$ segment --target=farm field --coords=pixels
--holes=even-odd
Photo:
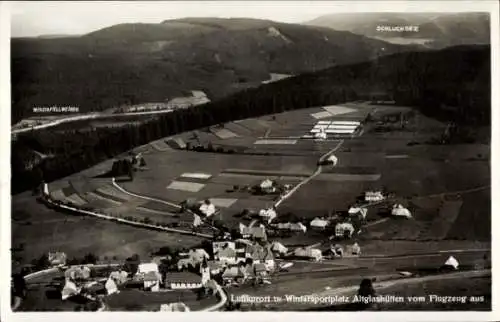
[[[19,249],[14,252],[14,260],[22,264],[28,264],[31,260],[36,259],[50,251],[65,251],[69,257],[75,257],[82,256],[90,252],[101,258],[107,257],[122,260],[134,254],[138,254],[143,258],[147,258],[151,253],[166,245],[175,248],[181,248],[193,246],[198,244],[203,240],[197,237],[159,232],[122,225],[89,217],[84,217],[60,213],[50,209],[38,203],[30,194],[16,195],[12,204],[12,249]]]
[[[426,250],[430,241],[434,243],[432,249],[438,250],[442,247],[475,247],[482,241],[487,249],[491,238],[491,212],[485,205],[491,201],[490,182],[490,150],[487,144],[429,145],[421,143],[443,132],[446,124],[418,115],[409,121],[408,129],[381,133],[371,131],[373,124],[369,123],[359,136],[321,141],[301,139],[319,120],[311,114],[324,113],[321,120],[360,120],[370,112],[376,117],[409,110],[399,107],[347,104],[343,107],[357,111],[334,115],[332,108],[315,108],[232,122],[220,127],[179,134],[186,142],[210,142],[215,146],[238,146],[242,150],[237,153],[214,153],[174,150],[166,142],[167,138],[133,149],[143,152],[148,169],[136,172],[133,181],[117,181],[120,187],[137,196],[132,196],[113,186],[110,178],[99,177],[109,171],[115,158],[64,179],[49,184],[52,193],[62,199],[76,200],[107,212],[165,223],[179,222],[188,225],[193,218],[172,216],[178,209],[174,206],[140,197],[154,198],[175,204],[191,198],[199,200],[212,199],[221,212],[218,218],[234,229],[242,219],[234,216],[245,209],[257,210],[270,207],[278,200],[278,195],[253,195],[238,188],[255,185],[268,178],[294,186],[315,174],[277,208],[278,215],[290,213],[307,220],[348,209],[365,190],[387,189],[396,197],[385,204],[368,208],[368,221],[374,224],[362,229],[358,239],[368,253],[373,254]],[[41,225],[42,235],[50,238],[25,250],[36,256],[51,249],[60,247],[71,253],[79,249],[96,251],[100,254],[111,255],[113,251],[128,257],[134,252],[144,254],[156,247],[168,244],[188,246],[200,242],[197,238],[143,230],[105,222],[54,213],[37,204],[33,198],[13,196],[19,210],[24,201],[29,206],[26,211],[34,222],[31,206],[41,221],[69,220],[62,229],[53,224]],[[378,211],[384,206],[391,206],[396,202],[406,205],[413,214],[413,220],[394,220],[379,215]],[[307,245],[323,241],[326,237],[320,233],[306,233],[278,239],[287,245]],[[336,166],[323,166],[318,174],[318,157],[332,150],[338,161]],[[33,231],[33,226],[17,224],[14,232],[16,242],[33,243],[23,236],[23,231]],[[81,238],[63,247],[63,240],[80,230],[90,238]],[[247,151],[268,153],[270,155],[251,155]],[[414,141],[422,142],[418,145],[410,145]],[[260,140],[266,144],[254,144]]]

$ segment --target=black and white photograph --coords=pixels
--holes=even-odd
[[[8,39],[10,99],[1,110],[10,111],[10,133],[5,133],[10,159],[4,154],[7,183],[2,189],[10,205],[10,213],[2,213],[2,232],[9,232],[2,245],[6,283],[2,310],[14,317],[24,312],[388,312],[453,312],[493,312],[492,259],[492,122],[492,90],[499,90],[492,49],[498,46],[498,2],[482,0],[461,9],[459,1],[423,1],[387,2],[215,1],[17,1],[0,4],[11,16]]]

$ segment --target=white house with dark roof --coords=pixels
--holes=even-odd
[[[229,248],[235,250],[236,250],[236,246],[235,242],[229,241],[215,241],[213,242],[212,243],[213,253],[215,258],[217,258],[217,255],[221,249]]]
[[[145,273],[143,277],[144,287],[145,290],[149,290],[153,292],[158,292],[160,288],[161,278],[161,274],[157,272],[150,271],[150,272]]]
[[[167,288],[174,289],[197,289],[203,287],[201,276],[188,272],[170,272],[166,274],[166,279],[165,283]]]
[[[247,227],[240,223],[240,234],[241,234],[243,238],[250,238],[256,240],[266,241],[267,237],[266,230],[264,226],[248,227]]]
[[[227,248],[220,250],[217,255],[217,259],[221,262],[231,265],[234,264],[236,264],[237,260],[236,254],[236,250],[231,248]]]

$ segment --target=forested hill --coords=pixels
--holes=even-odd
[[[410,52],[383,57],[375,61],[336,67],[313,73],[308,73],[250,90],[242,92],[210,104],[205,108],[217,110],[222,114],[229,113],[228,119],[244,117],[246,113],[262,114],[333,103],[337,100],[345,101],[355,98],[368,99],[373,95],[383,94],[394,99],[397,104],[415,106],[434,117],[446,117],[459,123],[476,124],[490,124],[491,97],[490,46],[486,45],[453,47],[433,52]]]
[[[49,39],[11,39],[12,95],[12,111],[13,121],[17,121],[31,111],[33,106],[78,106],[81,112],[98,111],[123,105],[150,102],[162,102],[192,90],[206,91],[210,99],[217,99],[246,88],[257,86],[270,78],[270,73],[297,75],[304,72],[320,70],[331,66],[365,61],[381,55],[414,50],[418,47],[396,45],[344,31],[337,31],[327,28],[280,23],[266,20],[240,19],[193,18],[165,21],[160,24],[121,24],[102,29],[83,36]]]
[[[474,46],[450,48],[436,52],[403,53],[381,58],[377,61],[336,67],[287,79],[240,92],[226,98],[197,107],[164,114],[157,120],[140,125],[132,125],[121,128],[98,128],[91,132],[68,131],[63,134],[57,134],[48,130],[42,130],[32,133],[21,134],[12,146],[12,189],[13,193],[33,188],[43,178],[48,182],[82,170],[104,160],[156,139],[178,133],[234,120],[298,109],[369,98],[372,94],[391,96],[400,104],[415,106],[430,116],[441,118],[470,127],[489,124],[491,107],[490,46]],[[38,163],[31,170],[26,170],[26,163],[33,151],[54,156]]]
[[[433,12],[424,13],[410,12],[390,12],[384,13],[370,12],[368,13],[346,13],[321,16],[304,24],[331,28],[337,30],[349,31],[357,34],[382,39],[395,43],[418,43],[423,44],[427,47],[436,49],[455,45],[478,44],[490,44],[490,14],[486,12],[437,13]],[[397,31],[379,31],[379,26],[418,26],[418,31],[401,32]]]

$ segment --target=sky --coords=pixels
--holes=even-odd
[[[326,14],[344,12],[395,11],[449,11],[449,8],[457,9],[457,5],[450,6],[451,2],[413,1],[388,1],[382,2],[366,1],[220,1],[70,1],[15,1],[9,3],[11,20],[11,37],[32,37],[42,35],[65,34],[80,35],[121,23],[158,23],[164,20],[188,17],[218,17],[222,18],[241,17],[263,19],[268,19],[281,22],[296,23],[307,21]],[[474,5],[474,1],[468,1],[469,5]]]

